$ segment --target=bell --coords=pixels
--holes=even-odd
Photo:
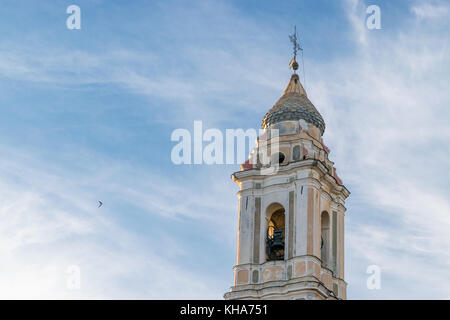
[[[273,241],[271,247],[271,249],[275,251],[280,250],[284,248],[283,237],[283,229],[277,229],[273,231]]]
[[[279,229],[276,229],[272,226],[268,228],[266,241],[267,243],[267,253],[270,261],[271,260],[283,260],[284,258],[284,238],[283,234],[284,230],[283,228]]]

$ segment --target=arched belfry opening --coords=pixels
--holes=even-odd
[[[276,203],[269,206],[267,210],[267,215],[268,223],[267,221],[266,240],[266,260],[269,261],[280,260],[284,260],[285,254],[285,211],[284,207],[277,203]]]
[[[324,211],[321,214],[321,257],[322,263],[325,267],[329,267],[330,245],[330,220],[328,212]]]

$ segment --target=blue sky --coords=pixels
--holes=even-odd
[[[181,298],[220,299],[232,283],[232,267],[235,261],[237,210],[236,186],[229,177],[239,167],[230,165],[174,165],[170,160],[172,130],[179,128],[193,129],[193,120],[202,120],[205,128],[258,128],[262,118],[280,96],[290,76],[291,48],[288,37],[296,24],[304,48],[305,78],[301,77],[309,97],[324,117],[327,126],[324,138],[341,177],[352,194],[347,202],[346,229],[346,276],[349,299],[449,298],[450,226],[449,173],[449,51],[448,42],[450,5],[445,1],[188,1],[3,1],[0,14],[0,298]],[[382,30],[368,30],[365,25],[365,8],[373,3],[381,7]],[[81,7],[81,30],[66,29],[66,8],[73,3]],[[382,268],[381,290],[367,290],[367,266],[375,264]],[[81,273],[81,290],[67,290],[67,266],[79,265]],[[105,202],[99,210],[96,201]]]

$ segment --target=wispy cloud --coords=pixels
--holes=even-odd
[[[319,85],[311,87],[310,96],[323,112],[328,127],[324,138],[331,145],[332,157],[352,192],[349,202],[348,222],[347,265],[358,266],[363,274],[367,265],[376,264],[381,267],[385,281],[383,288],[378,294],[365,288],[365,278],[358,275],[352,266],[353,273],[347,273],[350,298],[404,298],[423,297],[445,298],[442,279],[449,279],[447,268],[450,256],[444,249],[450,245],[450,238],[447,231],[450,226],[450,205],[446,191],[449,187],[445,170],[449,165],[448,158],[450,131],[448,127],[450,96],[444,86],[448,81],[450,53],[446,41],[442,41],[441,35],[432,33],[424,26],[409,24],[399,30],[361,31],[359,24],[355,28],[355,43],[359,44],[357,55],[348,59],[344,58],[322,66],[314,73],[314,79]],[[349,21],[355,24],[355,8],[361,7],[361,1],[351,1],[349,7]],[[436,289],[428,289],[419,294],[415,288],[428,285]],[[401,294],[407,287],[411,289],[408,294]],[[377,37],[376,32],[383,32],[384,37]]]
[[[96,163],[108,162],[109,166],[104,168],[80,166],[76,174],[54,163],[50,165],[40,160],[39,154],[20,155],[14,150],[2,149],[2,154],[9,154],[12,160],[1,159],[0,208],[1,225],[0,230],[0,254],[2,258],[0,283],[5,290],[0,291],[1,298],[198,298],[211,297],[220,298],[226,287],[225,283],[216,287],[210,287],[206,283],[223,282],[209,275],[203,276],[178,262],[192,256],[199,260],[205,259],[200,252],[193,254],[189,246],[180,243],[169,228],[157,227],[165,224],[189,227],[193,224],[213,231],[216,224],[222,224],[222,228],[209,236],[211,243],[231,243],[234,232],[232,225],[225,223],[225,215],[234,205],[217,205],[223,197],[217,192],[209,193],[217,188],[213,185],[208,186],[208,193],[185,182],[179,186],[172,184],[173,179],[167,179],[140,169],[128,167],[99,155],[90,154],[91,159],[97,157]],[[68,265],[77,265],[81,268],[82,288],[78,291],[68,290]],[[144,234],[122,224],[125,220],[138,218],[140,214],[149,216],[139,221],[155,221],[157,226],[150,223]],[[97,209],[97,201],[100,196],[105,205]],[[127,287],[123,286],[122,281],[127,281]]]
[[[411,11],[415,14],[418,19],[437,19],[446,17],[448,18],[450,10],[449,6],[444,4],[439,4],[426,2],[418,5],[415,5],[411,7]]]
[[[219,298],[231,283],[236,221],[236,186],[229,180],[230,167],[176,167],[169,163],[151,163],[140,165],[123,160],[140,156],[97,150],[99,144],[77,144],[69,137],[54,150],[44,144],[32,149],[25,144],[13,145],[3,137],[0,161],[0,256],[0,297],[37,298]],[[327,124],[324,140],[331,150],[331,157],[352,194],[348,202],[346,256],[350,298],[399,298],[419,296],[418,290],[431,297],[446,298],[444,279],[450,279],[447,269],[450,257],[446,249],[450,243],[449,228],[448,173],[449,110],[450,95],[448,91],[449,57],[448,42],[442,33],[403,20],[396,30],[366,30],[363,1],[345,1],[344,12],[351,27],[348,31],[356,50],[327,61],[312,56],[308,74],[308,95],[323,115]],[[201,118],[210,125],[223,124],[234,127],[256,124],[279,96],[288,76],[286,57],[280,54],[277,39],[286,38],[283,19],[267,20],[248,17],[232,5],[201,2],[192,9],[161,4],[166,11],[165,31],[176,55],[156,48],[139,49],[118,45],[103,51],[83,47],[70,51],[57,43],[52,46],[20,45],[15,42],[2,43],[0,54],[0,76],[4,82],[31,83],[44,92],[82,88],[95,91],[102,85],[120,93],[126,105],[135,96],[147,98],[148,108],[137,117],[162,118],[171,129]],[[147,131],[139,131],[140,136],[151,136],[145,158],[152,160],[155,154],[168,152],[169,136],[161,133],[152,120]],[[90,138],[103,134],[116,149],[136,127],[98,127]],[[382,267],[383,287],[380,293],[369,292],[365,286],[365,269],[371,263]],[[67,265],[81,265],[82,291],[70,291],[66,289]],[[444,10],[415,4],[409,9],[419,17],[440,16]],[[92,112],[111,116],[104,106],[87,102],[79,124]],[[137,105],[127,105],[126,111],[112,115],[123,119]],[[65,133],[70,125],[57,122],[58,133]],[[188,39],[180,39],[179,30],[188,30]],[[97,200],[104,200],[104,207],[96,209]]]
[[[347,8],[347,16],[349,20],[352,25],[355,38],[356,38],[360,45],[367,45],[367,30],[365,22],[366,14],[365,9],[364,2],[359,0],[346,0]]]

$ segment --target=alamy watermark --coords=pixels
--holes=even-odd
[[[379,6],[377,5],[371,5],[367,7],[366,12],[369,15],[366,20],[366,25],[369,30],[377,29],[377,30],[381,29],[381,10]]]
[[[174,130],[171,135],[171,141],[178,143],[172,148],[171,155],[171,162],[177,165],[186,164],[207,165],[220,164],[244,164],[250,167],[256,167],[262,170],[266,174],[270,174],[278,169],[278,163],[275,156],[279,151],[279,133],[278,129],[226,129],[224,132],[216,128],[211,128],[204,130],[202,121],[194,121],[193,133],[187,129],[179,128]]]
[[[371,290],[380,290],[381,288],[381,268],[377,265],[371,265],[367,267],[366,273],[370,275],[367,280],[366,284],[368,289]]]
[[[81,270],[79,266],[77,265],[69,265],[66,271],[68,275],[66,285],[67,285],[67,289],[72,290],[80,290],[81,288]]]
[[[79,6],[75,5],[71,5],[67,7],[66,12],[66,13],[71,15],[66,19],[66,25],[69,30],[72,30],[77,29],[77,30],[81,29],[81,10]]]

